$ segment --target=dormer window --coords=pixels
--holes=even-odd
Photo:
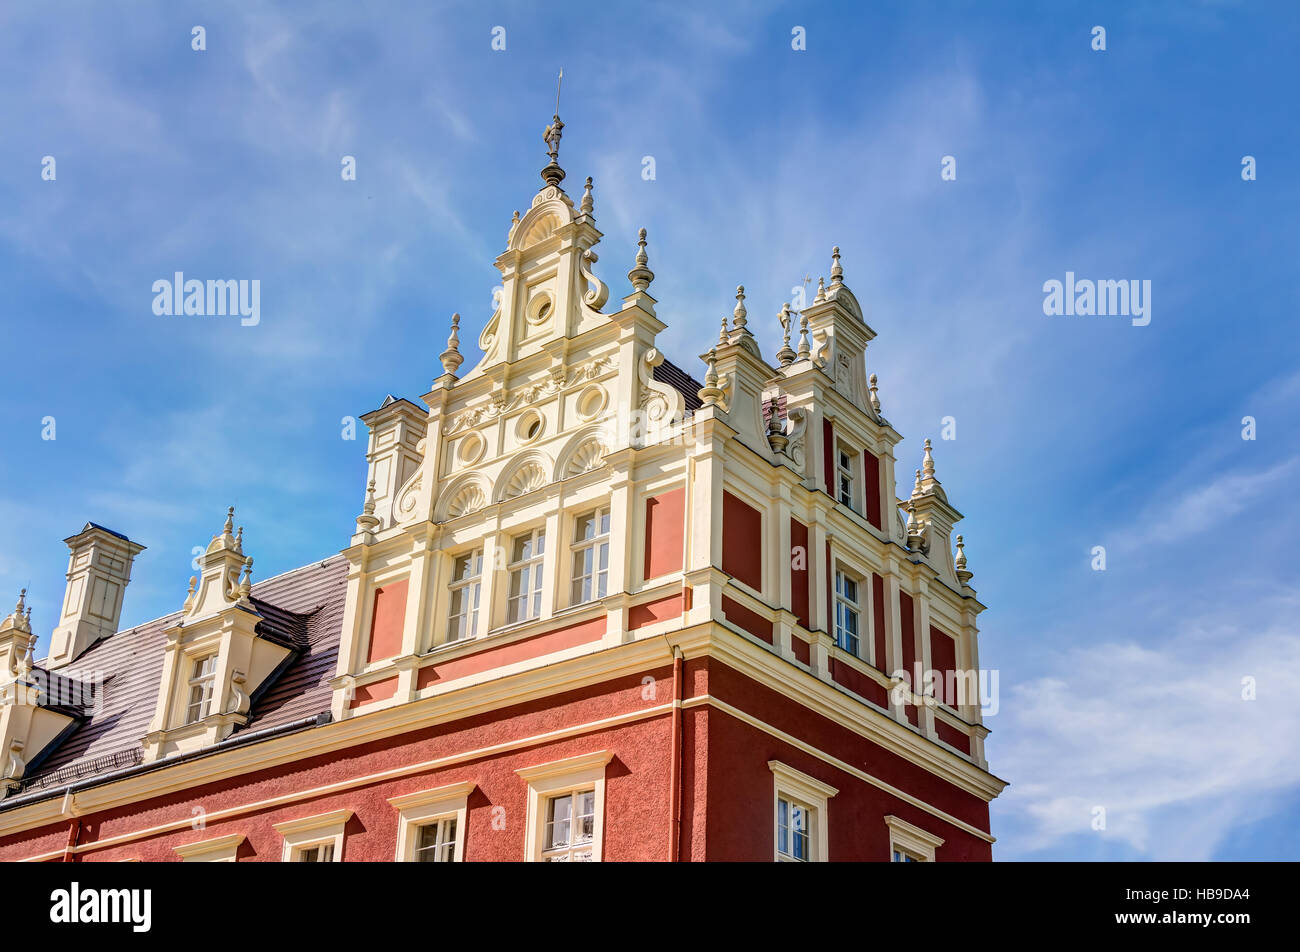
[[[210,654],[193,661],[188,686],[189,687],[185,723],[190,724],[200,721],[206,717],[210,711],[214,687],[217,658],[217,654]]]

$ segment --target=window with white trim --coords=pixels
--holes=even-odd
[[[835,575],[835,641],[838,646],[856,657],[860,655],[860,626],[861,608],[860,604],[861,580],[841,569],[837,569]]]
[[[396,855],[396,862],[459,862],[464,860],[464,839],[466,827],[467,800],[476,785],[472,782],[461,782],[393,798],[388,801],[399,811],[399,824]]]
[[[528,783],[527,847],[526,860],[537,862],[599,862],[602,858],[605,770],[613,752],[601,751],[590,754],[518,770],[518,774]]]
[[[884,818],[890,833],[890,861],[895,862],[934,862],[936,850],[945,843],[944,839],[890,814]]]
[[[839,792],[836,788],[776,760],[767,762],[773,774],[774,806],[773,834],[774,840],[774,859],[778,862],[824,862],[828,860],[829,800]]]
[[[573,790],[557,796],[547,797],[545,803],[545,820],[542,841],[542,861],[547,862],[592,862],[595,820],[595,789]]]
[[[354,814],[350,809],[342,809],[325,814],[274,824],[273,828],[283,837],[282,862],[342,862],[345,825]]]
[[[836,452],[837,498],[841,504],[854,508],[855,504],[855,464],[856,454],[842,443],[838,443]]]
[[[185,724],[195,723],[206,717],[210,710],[215,681],[217,654],[213,653],[192,662],[191,673],[188,683],[188,699],[185,718]]]
[[[788,796],[777,795],[777,858],[782,861],[808,862],[811,858],[810,837],[813,825],[813,808]]]
[[[475,637],[478,633],[478,620],[482,570],[482,550],[478,549],[453,558],[451,581],[449,585],[450,609],[446,641],[452,642]]]
[[[606,507],[584,515],[575,520],[574,540],[572,546],[572,568],[571,603],[575,605],[606,597],[608,582],[610,533],[610,510]]]
[[[246,838],[241,832],[174,847],[173,851],[185,862],[236,862],[238,850]]]
[[[507,600],[507,624],[514,623],[536,618],[540,615],[544,568],[545,544],[545,529],[540,527],[513,538],[511,546],[511,560],[507,568],[509,575],[509,588]]]

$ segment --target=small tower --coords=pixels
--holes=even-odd
[[[81,532],[64,540],[70,551],[66,590],[58,625],[53,632],[47,666],[53,668],[67,666],[97,641],[115,634],[119,624],[124,592],[129,580],[134,557],[145,548],[121,534],[92,523],[87,523]]]

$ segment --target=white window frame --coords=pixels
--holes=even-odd
[[[603,858],[603,839],[606,767],[613,757],[613,751],[604,750],[517,770],[516,772],[528,785],[526,828],[526,862],[544,862],[545,805],[550,798],[588,790],[595,791],[593,834],[591,844],[592,862],[600,862]]]
[[[509,537],[509,552],[512,559],[516,543],[525,536],[531,540],[533,553],[528,559],[507,563],[506,596],[506,625],[512,625],[534,620],[541,617],[541,606],[544,594],[544,585],[546,549],[546,526],[537,526]],[[516,575],[526,570],[529,572],[529,590],[521,596],[511,595]],[[515,603],[522,598],[526,600],[527,614],[515,615]]]
[[[863,630],[864,606],[862,600],[865,580],[856,573],[847,569],[843,562],[837,562],[835,566],[833,587],[835,612],[834,625],[834,641],[838,647],[857,658],[863,658],[862,646],[864,635]],[[852,648],[841,642],[841,630],[845,628],[841,623],[841,611],[853,613],[856,624],[856,632],[854,636],[857,642],[856,648]],[[851,581],[855,588],[857,598],[851,599],[842,591],[842,580]]]
[[[219,662],[218,652],[200,654],[187,656],[189,671],[187,677],[182,720],[182,726],[199,723],[211,714],[216,681],[216,675]],[[194,706],[193,696],[196,689],[202,690],[202,699],[200,703],[200,714],[196,717],[191,717],[191,710]],[[204,674],[196,674],[207,662],[211,662],[211,670]]]
[[[779,809],[778,801],[782,799],[793,800],[810,809],[811,815],[809,838],[810,853],[809,862],[827,862],[828,858],[829,801],[838,793],[838,789],[777,760],[770,760],[767,764],[773,775],[773,789],[771,823],[774,862],[791,861],[779,849],[778,825]]]
[[[575,606],[601,600],[608,595],[609,562],[612,522],[611,506],[603,505],[592,511],[583,512],[573,520],[573,540],[570,546],[570,605]],[[596,533],[589,539],[581,540],[576,538],[578,527],[583,520],[588,518],[593,519]],[[592,570],[590,574],[579,573],[580,560],[584,560],[590,551]],[[580,589],[583,580],[588,580],[591,587],[590,597],[583,598]],[[606,568],[599,568],[601,549],[604,549]],[[600,532],[602,517],[606,526],[605,532]]]
[[[456,836],[452,862],[463,862],[468,798],[475,788],[475,782],[466,781],[442,786],[389,799],[389,803],[398,811],[398,829],[395,862],[416,862],[420,829],[431,823],[452,819],[456,820]]]
[[[354,813],[349,808],[276,824],[272,827],[283,837],[282,862],[295,862],[302,851],[315,846],[333,845],[333,853],[330,862],[342,862],[345,836],[344,829]]]
[[[242,832],[223,836],[174,847],[173,851],[180,857],[182,862],[236,862],[238,850],[246,838]]]
[[[884,818],[889,830],[889,861],[895,861],[895,852],[902,852],[911,855],[915,861],[934,862],[936,851],[946,840],[890,814]]]
[[[842,440],[836,440],[834,461],[835,465],[835,473],[836,501],[858,512],[858,486],[861,481],[859,477],[859,454]],[[847,478],[848,484],[848,501],[843,498],[845,491],[844,482]],[[843,457],[848,457],[848,467],[843,464]]]
[[[480,547],[452,556],[448,586],[448,618],[446,634],[446,644],[469,640],[478,636],[483,583],[483,549]],[[457,563],[466,558],[470,560],[471,569],[478,569],[475,573],[462,579],[456,579]],[[467,603],[464,611],[456,614],[452,611],[457,593],[466,593]],[[455,621],[461,621],[462,631],[457,637],[452,637]]]

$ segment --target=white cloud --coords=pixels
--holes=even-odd
[[[1002,705],[1010,722],[1000,729],[996,768],[1013,782],[995,808],[1011,832],[1002,836],[1004,856],[1050,849],[1072,835],[1089,834],[1128,845],[1151,860],[1207,860],[1234,826],[1259,814],[1263,802],[1300,783],[1300,760],[1291,755],[1300,744],[1300,637],[1294,622],[1300,602],[1292,593],[1281,593],[1253,607],[1234,604],[1214,619],[1188,619],[1178,635],[1155,647],[1112,641],[1081,645],[1053,656],[1050,673],[1015,687]],[[1094,806],[1106,809],[1106,830],[1091,830]],[[1243,677],[1256,679],[1257,701],[1243,700]]]

